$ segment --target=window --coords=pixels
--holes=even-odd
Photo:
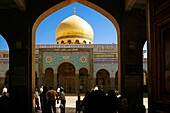
[[[64,41],[61,41],[61,44],[64,44]]]
[[[68,40],[68,43],[71,44],[71,40]]]
[[[9,58],[9,55],[7,54],[3,54],[3,58]]]
[[[84,39],[83,43],[86,44],[86,41]]]
[[[75,43],[78,44],[79,44],[79,40],[76,40]]]

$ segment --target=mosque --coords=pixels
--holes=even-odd
[[[92,28],[85,20],[78,16],[74,12],[74,15],[70,16],[61,22],[56,29],[56,44],[37,44],[36,47],[36,74],[35,81],[36,87],[45,86],[52,86],[55,88],[62,86],[67,94],[83,93],[88,90],[95,86],[102,88],[106,93],[109,89],[113,89],[117,88],[118,82],[118,51],[117,44],[111,43],[113,44],[93,44],[94,33]],[[8,62],[9,55],[8,51],[0,51],[0,66],[4,68],[0,68],[0,78],[1,76],[0,83],[1,87],[8,84],[8,80],[3,78],[8,78],[8,70],[9,66]],[[143,59],[143,67],[147,72],[147,59]],[[146,83],[143,84],[146,85]]]
[[[170,0],[120,0],[107,0],[107,2],[104,0],[51,0],[49,3],[49,0],[0,0],[0,13],[1,17],[0,22],[0,33],[7,42],[9,49],[9,53],[1,53],[0,57],[0,69],[1,83],[8,86],[6,83],[9,83],[9,90],[11,102],[10,110],[15,113],[22,113],[23,111],[27,113],[35,113],[35,109],[33,97],[34,97],[35,85],[39,84],[40,85],[47,84],[45,79],[45,73],[49,73],[55,77],[53,77],[56,87],[65,83],[58,80],[63,76],[59,73],[61,68],[67,69],[68,73],[69,68],[65,68],[62,64],[68,63],[73,66],[74,71],[70,71],[69,75],[72,76],[71,72],[74,72],[75,83],[75,92],[79,90],[81,85],[79,80],[79,71],[83,72],[78,67],[88,70],[88,77],[94,81],[92,85],[99,84],[101,81],[97,79],[97,73],[96,67],[100,66],[109,73],[110,81],[113,78],[116,82],[116,74],[114,75],[117,71],[113,68],[113,73],[108,68],[104,68],[105,63],[101,63],[104,56],[101,58],[96,58],[95,53],[97,54],[96,49],[96,45],[92,43],[90,45],[86,40],[86,44],[67,44],[71,46],[82,45],[92,46],[86,50],[90,49],[94,51],[83,53],[87,53],[86,57],[89,63],[93,62],[91,66],[90,63],[88,69],[85,64],[82,66],[83,63],[77,63],[81,59],[76,58],[76,65],[71,59],[73,53],[77,53],[75,57],[80,57],[78,49],[86,49],[76,47],[77,51],[69,52],[71,51],[58,51],[61,49],[66,49],[61,45],[68,45],[62,44],[51,45],[50,49],[57,50],[56,53],[61,53],[54,58],[61,58],[62,62],[57,59],[59,63],[47,65],[47,62],[42,61],[42,55],[38,55],[38,53],[41,48],[37,49],[37,60],[38,65],[35,64],[36,32],[39,24],[47,17],[57,11],[67,6],[75,3],[79,3],[93,9],[102,14],[112,22],[116,28],[118,44],[117,48],[118,54],[118,89],[123,97],[127,98],[131,113],[135,113],[136,105],[142,105],[144,101],[143,99],[144,95],[142,92],[144,83],[143,82],[143,70],[147,69],[148,87],[148,113],[170,113],[170,58],[169,60],[170,52],[170,7]],[[143,46],[147,43],[147,66],[144,65],[143,54]],[[46,63],[46,68],[40,73],[41,68],[36,67],[44,63]],[[103,81],[101,86],[105,89],[107,83]],[[51,60],[51,64],[55,62],[53,57],[49,55]],[[110,83],[110,87],[114,88],[117,85]],[[68,90],[65,86],[67,91],[74,91],[71,88]],[[110,55],[108,54],[101,54],[96,56],[98,57],[101,55]],[[9,74],[9,79],[4,80]],[[62,46],[59,48],[53,48],[56,46]],[[71,53],[68,56],[65,52]],[[45,57],[45,52],[43,52],[43,57]],[[65,70],[62,70],[62,74],[64,74]],[[80,88],[84,89],[85,85]],[[63,40],[65,44],[67,40]],[[93,56],[91,56],[91,52],[93,52]],[[38,81],[34,81],[36,77]],[[95,62],[99,59],[98,63]],[[69,49],[73,49],[70,46]],[[59,56],[63,54],[63,57]],[[88,53],[90,57],[87,57]],[[103,65],[95,65],[97,64],[101,64]],[[37,78],[35,75],[37,72]],[[46,48],[45,44],[43,47]]]

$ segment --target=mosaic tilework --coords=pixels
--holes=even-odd
[[[9,64],[7,63],[3,63],[5,64],[0,64],[0,77],[5,77],[5,72],[6,74],[7,70],[9,70]]]
[[[72,63],[75,67],[77,69],[82,68],[80,67],[84,67],[88,69],[89,69],[89,61],[88,63],[89,57],[89,53],[87,52],[71,52],[73,53],[69,52],[70,53],[64,52],[44,52],[43,55],[43,63],[44,67],[43,68],[43,72],[45,72],[45,69],[49,67],[51,67],[54,71],[56,74],[56,70],[61,63],[66,62]]]
[[[110,77],[115,77],[115,74],[118,69],[118,65],[114,63],[94,63],[94,74],[96,77],[97,72],[102,69],[104,69],[108,71],[110,75]]]

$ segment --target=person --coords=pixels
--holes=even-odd
[[[40,110],[39,97],[39,93],[38,88],[35,88],[35,111],[38,112],[36,111]]]
[[[60,92],[60,88],[59,86],[56,90],[58,96],[57,99],[57,104],[59,104],[59,99],[58,99]]]
[[[99,87],[95,87],[95,88],[91,90],[89,97],[88,96],[89,100],[88,105],[89,113],[106,113],[106,96],[105,92],[100,89],[97,88]]]
[[[43,86],[41,86],[40,89],[40,95],[43,91]]]
[[[10,112],[11,108],[10,110],[11,106],[10,99],[7,93],[7,90],[4,90],[1,97],[0,98],[0,112],[3,113],[10,113],[11,111]]]
[[[52,113],[51,107],[47,101],[47,97],[46,94],[48,90],[49,89],[45,86],[43,86],[43,90],[41,94],[40,95],[40,100],[42,113]]]
[[[121,106],[119,110],[118,109],[118,113],[130,113],[130,112],[127,99],[123,98],[121,102]]]
[[[60,87],[60,94],[59,99],[61,100],[60,109],[61,113],[65,113],[65,106],[66,102],[65,95],[63,87]]]
[[[46,94],[47,98],[47,102],[49,102],[49,104],[52,108],[53,112],[56,113],[56,101],[58,98],[57,92],[52,88],[54,87],[49,87],[49,89]]]
[[[139,113],[146,113],[146,109],[144,105],[140,103],[139,102],[136,106],[136,112]]]
[[[115,90],[111,89],[110,91],[109,89],[108,95],[106,97],[107,104],[107,108],[105,109],[107,109],[107,113],[117,113],[119,106],[119,101],[116,95]]]
[[[85,96],[82,101],[81,106],[81,110],[83,107],[83,113],[89,113],[90,112],[89,109],[89,98],[90,92],[88,91],[86,91]]]
[[[6,86],[5,85],[2,91],[2,94],[6,93],[6,95],[8,90]]]

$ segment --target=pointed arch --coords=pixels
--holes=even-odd
[[[84,92],[88,91],[89,88],[88,85],[89,87],[88,82],[88,70],[86,68],[82,68],[79,70],[79,74],[80,86],[80,93],[86,93]]]
[[[58,68],[58,69],[57,73],[58,72],[57,76],[58,86],[63,87],[66,93],[72,93],[72,94],[76,92],[76,78],[75,69],[74,65],[68,62],[63,62],[65,63],[60,64]]]
[[[98,89],[102,89],[106,92],[108,92],[109,91],[111,87],[110,82],[110,75],[108,71],[109,70],[103,69],[102,69],[98,70],[98,72],[96,74],[96,85],[100,88]]]
[[[55,85],[54,84],[54,70],[52,68],[48,68],[45,70],[44,81],[44,86],[48,86],[47,87]]]
[[[32,30],[32,58],[35,59],[35,42],[36,34],[36,30],[41,22],[42,21],[51,14],[57,11],[62,8],[64,8],[64,7],[74,3],[77,2],[84,5],[89,7],[97,11],[103,15],[111,21],[115,27],[117,32],[118,42],[118,58],[121,59],[119,58],[120,56],[120,28],[118,23],[114,17],[105,10],[100,7],[99,6],[92,3],[86,0],[66,0],[50,8],[40,15],[37,19],[33,25]],[[118,65],[119,71],[119,77],[118,75],[119,83],[119,90],[120,92],[121,84],[120,85],[121,77],[120,79],[121,72],[120,65],[119,65],[121,61],[120,59]],[[35,76],[35,67],[34,69],[35,62],[36,61],[32,60],[32,76]],[[88,43],[91,44],[91,42]],[[34,82],[35,81],[31,82],[34,83]]]

